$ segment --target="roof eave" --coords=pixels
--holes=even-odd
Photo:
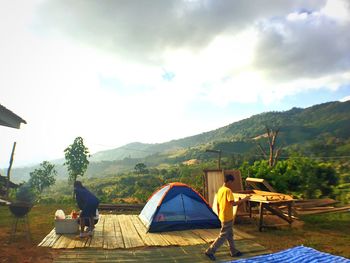
[[[0,125],[3,126],[19,129],[21,124],[22,123],[27,124],[27,122],[23,119],[17,115],[0,104]]]

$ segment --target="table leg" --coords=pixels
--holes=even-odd
[[[260,203],[259,208],[259,230],[261,233],[263,226],[263,215],[264,203]]]
[[[288,214],[289,222],[289,226],[291,226],[292,220],[292,205],[290,202],[287,204],[288,208]]]
[[[251,219],[252,217],[252,205],[249,201],[248,203],[249,209],[249,215]]]

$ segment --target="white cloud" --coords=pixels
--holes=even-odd
[[[269,20],[260,23],[259,30],[258,41],[254,66],[264,71],[265,75],[273,80],[280,79],[281,81],[294,80],[300,78],[319,78],[325,75],[342,73],[350,70],[350,31],[348,30],[350,23],[346,24],[340,24],[331,20],[328,16],[305,12],[301,14],[290,13],[286,19],[282,18],[273,21]],[[299,19],[290,19],[291,16]]]
[[[341,102],[349,101],[350,100],[350,96],[347,96],[339,100]]]
[[[346,23],[350,22],[350,2],[346,0],[328,0],[326,4],[320,11],[320,13],[332,18],[333,19],[340,22]]]
[[[267,105],[303,91],[322,89],[337,90],[339,86],[349,84],[350,38],[347,19],[342,14],[335,23],[336,12],[331,1],[322,9],[324,1],[242,1],[153,1],[152,4],[132,0],[126,1],[108,1],[102,5],[97,1],[42,1],[21,3],[15,2],[0,11],[0,33],[8,38],[0,43],[0,86],[3,104],[28,121],[19,132],[7,129],[1,139],[9,148],[1,148],[0,157],[9,154],[13,138],[19,141],[16,160],[22,163],[30,161],[62,157],[64,148],[70,144],[76,136],[82,136],[92,152],[106,148],[116,147],[133,141],[160,142],[199,133],[212,127],[204,120],[188,119],[190,105],[200,102],[207,103],[214,108],[227,109],[234,103],[251,105],[262,102]],[[164,71],[174,74],[168,81],[163,79]],[[299,12],[303,8],[311,11]],[[8,162],[1,160],[0,165]]]

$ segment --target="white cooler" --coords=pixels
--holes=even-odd
[[[79,230],[79,225],[77,219],[65,218],[67,219],[55,219],[55,228],[56,234],[76,234]]]

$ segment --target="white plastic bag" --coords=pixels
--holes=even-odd
[[[55,219],[65,219],[65,214],[63,210],[56,210],[55,215]]]

